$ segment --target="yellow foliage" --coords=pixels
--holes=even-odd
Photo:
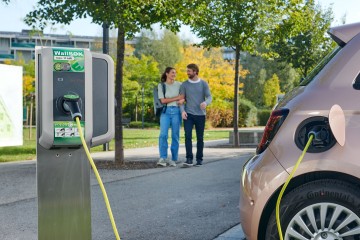
[[[208,50],[192,46],[189,46],[182,49],[182,54],[183,56],[180,62],[175,65],[177,73],[177,80],[184,81],[188,78],[186,72],[186,66],[191,63],[194,63],[198,65],[200,70],[199,73],[199,77],[207,82],[208,82],[211,92],[213,96],[213,99],[226,100],[232,101],[234,98],[234,82],[235,76],[234,65],[230,62],[224,60],[221,49],[219,48]],[[248,72],[245,70],[240,70],[240,77],[245,77]],[[238,88],[242,88],[242,84],[240,84]]]
[[[132,46],[128,44],[125,44],[125,56],[132,56],[135,50],[136,49]]]
[[[6,59],[6,61],[5,59],[3,63],[7,65],[11,65],[12,64],[12,60]]]
[[[263,98],[264,102],[267,107],[271,107],[275,106],[277,99],[277,94],[281,94],[281,93],[278,75],[274,74],[273,74],[272,78],[266,81],[264,85]]]
[[[28,96],[30,94],[35,92],[34,82],[35,80],[34,78],[28,75],[24,75],[23,78],[23,96]]]

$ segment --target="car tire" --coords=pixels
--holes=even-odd
[[[333,239],[360,240],[360,195],[359,186],[346,182],[338,180],[327,179],[323,179],[304,184],[294,189],[284,196],[280,204],[280,214],[282,229],[284,240],[303,239]],[[280,240],[276,222],[275,208],[267,224],[265,240]],[[296,234],[301,234],[298,236],[304,236],[296,238]],[[350,219],[350,222],[346,222]],[[351,234],[348,236],[344,235]]]

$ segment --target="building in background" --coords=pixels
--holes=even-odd
[[[96,50],[96,42],[101,42],[101,38],[84,36],[69,35],[49,34],[45,34],[41,31],[27,30],[22,30],[22,32],[8,32],[0,31],[0,62],[3,62],[5,60],[18,60],[20,56],[26,61],[30,60],[35,59],[35,46],[67,47],[88,48],[92,50]],[[101,49],[101,45],[97,48]]]
[[[17,60],[21,58],[27,61],[35,59],[35,46],[63,47],[68,48],[84,48],[89,49],[94,52],[102,52],[102,37],[73,35],[71,34],[46,34],[41,31],[33,30],[23,30],[20,32],[14,32],[0,31],[0,63],[2,63],[6,60]],[[235,51],[231,48],[223,47],[223,58],[230,61],[235,59]],[[131,40],[126,40],[126,43],[134,47],[139,39],[135,37]],[[116,51],[113,46],[109,55],[116,55]],[[116,39],[110,37],[110,41],[114,42],[116,47]],[[244,54],[242,51],[241,56]]]
[[[63,47],[70,48],[85,48],[95,52],[102,52],[102,37],[82,36],[75,35],[45,34],[41,31],[29,30],[23,30],[20,32],[10,32],[0,31],[0,63],[6,60],[17,60],[22,57],[25,61],[34,60],[35,58],[35,46]],[[135,45],[137,41],[135,37],[134,40],[126,41],[126,43],[131,45]]]

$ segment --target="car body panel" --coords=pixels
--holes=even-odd
[[[266,151],[260,155],[256,155],[245,164],[242,177],[242,192],[240,202],[240,215],[242,220],[241,222],[243,230],[247,239],[257,239],[257,227],[259,224],[262,211],[258,211],[264,208],[269,198],[273,193],[273,189],[278,187],[284,182],[288,175],[284,169],[279,163],[271,152],[272,151]]]
[[[342,41],[344,45],[345,44],[348,43],[350,40],[360,32],[360,23],[352,23],[354,24],[349,24],[335,27],[331,28],[328,33],[334,38],[336,38]]]

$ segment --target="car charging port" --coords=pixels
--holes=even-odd
[[[314,136],[312,143],[309,147],[308,152],[313,153],[318,153],[323,152],[328,150],[334,146],[336,142],[336,140],[331,130],[328,119],[327,117],[312,117],[303,121],[299,126],[295,134],[295,142],[297,146],[300,150],[303,150],[311,134]]]
[[[308,136],[309,138],[311,134],[314,135],[313,144],[314,145],[321,145],[323,148],[324,142],[326,145],[326,143],[329,138],[329,133],[327,128],[320,126],[316,126],[312,128],[308,134]]]

